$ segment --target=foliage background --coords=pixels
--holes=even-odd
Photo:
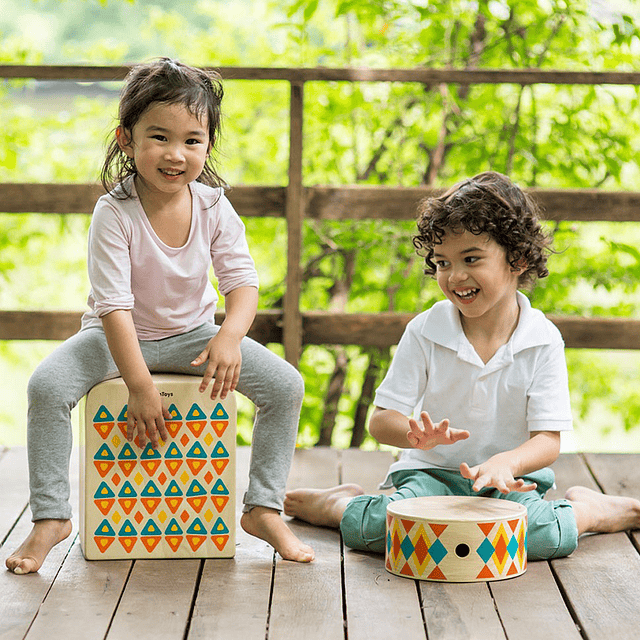
[[[640,3],[578,0],[294,0],[135,0],[4,0],[0,21],[0,62],[15,64],[121,64],[167,55],[202,66],[328,66],[585,69],[594,70],[638,70]],[[489,85],[467,87],[384,83],[308,83],[305,87],[305,184],[446,185],[489,168],[505,172],[523,186],[638,190],[640,138],[638,88]],[[82,182],[95,181],[117,105],[118,84],[6,81],[0,88],[0,180],[7,182]],[[434,283],[426,279],[411,246],[412,223],[353,222],[323,223],[308,221],[304,231],[304,307],[358,311],[419,311],[441,297]],[[553,228],[558,253],[550,259],[551,276],[539,283],[531,294],[533,303],[547,313],[635,317],[640,303],[640,227],[632,223],[561,224]],[[83,308],[86,300],[85,239],[89,216],[0,215],[0,309]],[[358,441],[371,390],[384,372],[390,353],[350,348],[306,347],[300,366],[308,386],[298,441],[305,446],[319,441],[343,447]],[[640,353],[568,350],[576,435],[567,444],[585,450],[639,450],[640,393],[636,382]],[[288,85],[280,82],[226,81],[225,116],[220,165],[229,184],[287,184]],[[30,371],[56,343],[0,343],[0,444],[23,444],[26,385]],[[261,307],[280,305],[286,265],[278,249],[286,244],[284,221],[247,219],[249,238],[262,280]],[[245,416],[240,439],[250,440],[250,419]]]

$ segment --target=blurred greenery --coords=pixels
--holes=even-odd
[[[195,65],[373,67],[532,68],[567,70],[638,70],[640,1],[592,0],[373,0],[171,0],[4,0],[0,21],[0,64],[125,64],[168,54]],[[637,86],[422,85],[411,83],[312,82],[305,85],[304,184],[445,185],[487,169],[506,172],[522,186],[634,191],[639,183],[640,128]],[[86,182],[97,178],[106,139],[114,125],[119,84],[16,81],[0,84],[0,180],[7,182]],[[302,306],[306,309],[343,309],[350,312],[419,311],[441,297],[433,281],[426,278],[411,245],[412,223],[306,221],[304,231]],[[549,314],[635,317],[640,303],[640,225],[628,223],[564,223],[552,226],[557,252],[549,261],[551,274],[530,293],[533,304]],[[0,309],[84,308],[88,286],[85,269],[87,216],[0,214]],[[229,81],[225,83],[223,138],[219,162],[229,184],[287,184],[288,87],[286,82]],[[587,450],[640,450],[640,395],[637,391],[638,353],[567,350],[576,426],[575,446]],[[370,398],[362,388],[385,373],[390,351],[308,346],[299,364],[307,386],[298,442],[303,445],[326,442],[348,447]],[[34,366],[55,343],[0,343],[0,444],[24,443],[25,382]],[[270,308],[281,305],[286,266],[283,252],[272,248],[286,246],[286,229],[281,219],[246,219],[249,239],[262,281],[261,307]],[[243,406],[242,442],[250,440],[250,407]]]

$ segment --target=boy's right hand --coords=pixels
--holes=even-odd
[[[429,450],[441,444],[449,445],[468,438],[470,434],[465,430],[450,428],[448,419],[445,419],[435,425],[426,411],[422,411],[420,415],[422,426],[413,418],[409,418],[409,423],[410,429],[407,433],[407,438],[411,446],[416,449]]]
[[[148,434],[153,448],[157,450],[160,438],[165,441],[169,438],[164,421],[170,419],[170,415],[167,409],[163,406],[161,398],[154,385],[139,391],[129,390],[129,396],[127,410],[127,440],[132,441],[137,430],[139,445],[143,450],[146,445]]]

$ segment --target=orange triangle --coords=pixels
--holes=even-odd
[[[165,460],[166,464],[171,474],[171,475],[175,476],[176,473],[182,464],[182,460]]]
[[[432,530],[436,535],[438,538],[442,533],[445,529],[446,529],[448,525],[444,524],[437,524],[429,523],[429,525]]]
[[[412,577],[414,576],[413,571],[410,566],[406,562],[400,572],[400,574],[407,576]]]
[[[430,574],[429,573],[428,579],[435,580],[447,580],[446,576],[444,575],[437,565]]]
[[[117,538],[127,553],[130,553],[134,546],[137,540],[137,537],[121,537]]]
[[[487,579],[491,579],[495,577],[489,569],[487,565],[485,565],[482,570],[477,576],[476,579],[481,579],[485,580]]]
[[[141,463],[143,467],[147,472],[152,477],[160,464],[160,460],[142,460]]]
[[[217,437],[222,437],[229,423],[228,421],[212,421],[211,424],[213,426],[215,433],[219,436]]]
[[[141,540],[143,544],[149,553],[153,551],[160,541],[162,537],[158,536],[142,536]]]
[[[407,520],[401,519],[400,520],[406,532],[408,533],[414,525],[416,521],[411,520]]]
[[[195,475],[199,472],[206,462],[206,460],[200,459],[187,459],[187,463],[193,474]]]
[[[126,477],[128,477],[131,473],[136,464],[135,461],[131,461],[123,460],[118,462],[119,465]]]
[[[118,427],[120,430],[125,439],[126,439],[127,435],[127,422],[118,422]]]
[[[199,548],[206,539],[206,536],[187,535],[187,540],[191,548],[194,553]]]
[[[166,539],[169,545],[174,552],[176,552],[180,545],[183,539],[183,536],[167,536]]]
[[[107,438],[114,426],[114,422],[110,422],[106,423],[94,423],[94,427],[98,433],[103,439]]]
[[[205,496],[200,496],[198,497],[193,497],[187,498],[187,501],[198,514],[201,510],[203,505],[205,504],[206,498]]]
[[[95,541],[97,545],[99,550],[103,553],[108,549],[115,539],[114,537],[94,537],[94,541]]]
[[[115,501],[115,499],[108,499],[96,500],[94,501],[96,505],[103,515],[107,515]]]
[[[229,500],[229,496],[212,496],[213,503],[218,512],[222,512]]]
[[[112,461],[94,461],[94,465],[95,465],[100,476],[104,478],[109,472],[115,463]]]
[[[160,502],[160,498],[141,498],[141,502],[149,514],[153,513],[157,507]]]
[[[130,514],[136,503],[136,499],[126,498],[122,498],[118,500],[120,505],[127,515]]]
[[[218,475],[220,475],[224,470],[228,464],[230,459],[226,458],[228,459],[213,459],[212,462],[215,470]]]
[[[175,514],[183,499],[184,498],[178,497],[176,498],[166,498],[167,505],[171,512]]]
[[[182,425],[182,422],[170,421],[168,421],[164,423],[167,429],[167,430],[174,439],[175,437],[179,431]]]
[[[486,537],[487,536],[488,536],[495,525],[495,523],[478,523],[479,528],[482,530]]]
[[[212,536],[212,539],[218,550],[222,551],[224,547],[228,541],[229,537],[228,535],[219,535],[217,536]]]
[[[518,573],[518,569],[515,563],[516,562],[513,562],[508,570],[506,575],[513,575]]]
[[[185,423],[189,429],[197,439],[199,437],[203,430],[206,425],[206,421],[189,421]]]
[[[508,523],[513,532],[515,533],[517,527],[520,521],[519,519],[515,519],[517,520],[512,520],[508,521]]]

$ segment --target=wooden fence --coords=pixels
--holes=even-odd
[[[353,314],[300,310],[302,229],[304,220],[387,219],[414,220],[417,202],[431,191],[425,188],[303,186],[303,125],[304,83],[312,81],[378,82],[406,82],[467,85],[485,83],[596,85],[617,84],[640,85],[640,73],[507,70],[268,68],[223,67],[218,70],[226,80],[282,80],[290,84],[290,123],[288,184],[284,186],[236,186],[229,193],[230,200],[242,216],[273,216],[286,218],[288,236],[286,289],[282,311],[259,312],[250,334],[260,342],[283,342],[287,359],[297,365],[303,344],[349,344],[384,347],[397,343],[412,313]],[[640,221],[640,192],[565,190],[532,190],[552,220],[592,221]],[[90,213],[103,188],[93,184],[0,184],[0,211],[8,213],[32,212],[57,214]],[[561,331],[569,348],[640,349],[640,320],[550,316]],[[0,340],[65,339],[79,328],[81,314],[74,312],[0,310]],[[0,78],[17,79],[100,81],[123,80],[130,67],[38,66],[0,65]]]

